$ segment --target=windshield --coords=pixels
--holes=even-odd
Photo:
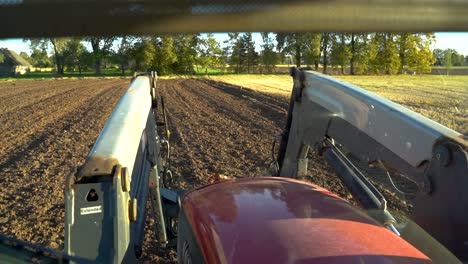
[[[0,195],[0,234],[63,251],[65,220],[64,192],[66,176],[75,168],[82,165],[121,96],[125,94],[134,72],[157,71],[157,95],[164,98],[166,121],[157,116],[160,125],[159,133],[167,136],[170,143],[170,160],[171,180],[166,183],[170,188],[189,190],[222,180],[256,176],[282,175],[281,145],[290,112],[290,101],[295,83],[290,70],[294,66],[307,74],[302,82],[303,96],[309,94],[330,115],[345,117],[346,125],[327,127],[319,146],[313,145],[305,153],[306,171],[295,177],[322,187],[365,210],[336,173],[336,169],[324,158],[322,150],[329,147],[327,139],[355,166],[384,197],[389,211],[396,220],[395,228],[400,229],[414,222],[425,227],[430,226],[431,212],[464,215],[461,210],[467,201],[462,193],[466,181],[454,180],[447,186],[438,177],[427,178],[427,172],[441,172],[433,169],[433,149],[443,139],[466,148],[468,132],[468,58],[468,32],[440,32],[467,27],[461,22],[453,25],[415,24],[414,30],[386,30],[384,21],[380,30],[358,30],[365,21],[356,20],[349,30],[339,19],[332,26],[305,30],[298,26],[276,25],[276,32],[260,24],[237,24],[231,27],[219,14],[229,13],[233,19],[242,13],[252,21],[267,17],[270,12],[285,16],[300,9],[300,3],[285,11],[273,0],[268,5],[252,3],[194,5],[189,9],[167,4],[157,12],[144,4],[116,5],[111,10],[97,6],[94,14],[88,15],[91,20],[105,10],[110,11],[110,20],[120,17],[125,21],[150,17],[161,19],[167,15],[173,24],[190,22],[191,16],[205,17],[207,22],[224,21],[216,27],[199,23],[200,33],[185,25],[175,25],[176,34],[162,27],[155,29],[143,26],[133,29],[120,22],[113,26],[106,22],[88,31],[80,27],[74,18],[70,18],[70,33],[55,23],[56,32],[38,26],[38,31],[20,21],[17,34],[13,24],[0,35],[8,37],[0,40],[0,167],[2,191]],[[378,119],[394,113],[385,103],[381,114],[362,109],[349,98],[350,106],[345,104],[343,95],[336,93],[337,104],[331,94],[319,93],[314,82],[322,73],[338,83],[360,88],[372,99],[382,97],[416,113],[413,118],[419,121],[426,117],[430,128],[437,127],[442,134],[431,133],[432,142],[417,133],[414,141],[404,140],[413,130],[402,131],[400,116]],[[154,220],[148,216],[145,225],[142,261],[173,263],[177,262],[177,250],[162,249],[155,243]],[[433,236],[459,258],[468,256],[466,246],[455,245],[461,238],[438,236],[442,231],[425,230]],[[4,6],[0,0],[0,13],[22,3],[13,1]],[[466,167],[456,168],[450,176],[466,174]],[[55,9],[69,11],[58,3],[47,3]],[[406,23],[417,22],[408,20],[409,14],[401,13],[400,19]],[[441,224],[455,229],[453,222],[443,220]],[[460,204],[447,209],[439,202]],[[296,117],[315,114],[311,112],[296,112]],[[338,5],[339,13],[345,12],[347,5]],[[464,217],[457,225],[466,225],[468,217]],[[392,148],[401,140],[402,150]],[[457,199],[450,196],[451,188],[458,195]],[[77,16],[86,19],[86,15],[77,11]],[[30,4],[23,8],[27,11],[35,6]],[[422,3],[414,0],[414,9]],[[444,21],[440,14],[433,19]],[[237,27],[247,29],[236,33]],[[448,155],[453,162],[458,157]],[[416,153],[408,150],[425,149]],[[340,130],[351,125],[351,130]],[[314,129],[305,127],[309,134]]]

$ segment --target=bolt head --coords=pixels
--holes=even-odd
[[[446,167],[450,164],[451,160],[451,153],[449,149],[446,146],[440,145],[436,147],[434,151],[434,155],[435,159],[440,166]]]

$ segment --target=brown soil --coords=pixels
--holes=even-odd
[[[65,175],[73,168],[82,163],[117,101],[128,85],[129,80],[113,79],[93,79],[89,80],[54,80],[7,82],[0,83],[0,158],[0,215],[0,233],[53,248],[63,249],[64,223],[64,211],[63,192]],[[200,79],[171,79],[158,81],[158,91],[165,97],[171,134],[172,154],[172,169],[175,179],[174,187],[188,189],[215,181],[222,175],[236,177],[271,175],[271,148],[273,140],[281,133],[286,118],[288,98],[264,94],[228,84]],[[311,153],[309,168],[310,176],[305,178],[346,198],[351,197],[322,158]],[[158,246],[154,232],[154,219],[148,216],[142,262],[172,263],[176,261],[175,250],[162,250]],[[390,205],[405,211],[406,207],[389,191]]]
[[[0,83],[0,106],[2,110],[0,114],[0,158],[0,185],[3,190],[0,194],[0,233],[49,247],[63,249],[64,223],[64,206],[63,195],[65,175],[74,167],[83,162],[115,104],[122,94],[129,81],[120,79],[108,80],[53,80],[6,82]]]

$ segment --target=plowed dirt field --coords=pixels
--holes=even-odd
[[[65,175],[76,166],[82,163],[118,100],[129,84],[129,79],[86,79],[82,80],[51,80],[0,82],[0,212],[0,233],[56,249],[63,250],[64,236],[64,209],[63,192]],[[175,186],[187,189],[215,181],[221,175],[235,177],[271,175],[271,148],[273,139],[278,136],[285,123],[288,102],[288,98],[254,91],[229,84],[203,79],[169,79],[158,81],[158,90],[166,99],[173,151],[172,168],[176,181]],[[312,155],[309,167],[310,175],[308,179],[349,199],[348,194],[322,159]],[[176,260],[175,251],[158,249],[153,229],[154,219],[148,218],[142,262],[172,263]],[[390,204],[405,210],[398,198],[391,198]]]

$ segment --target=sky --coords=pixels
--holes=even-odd
[[[444,32],[442,33],[436,33],[436,42],[433,48],[437,48],[444,49],[451,48],[457,50],[459,54],[468,55],[468,32]],[[21,39],[2,39],[0,42],[0,48],[7,48],[13,50],[19,54],[19,53],[23,51],[29,53],[30,51],[27,43],[26,43]],[[215,33],[214,36],[218,42],[222,42],[227,39],[227,33]],[[253,33],[253,39],[256,43],[258,49],[259,47],[258,45],[262,43],[260,34]]]

